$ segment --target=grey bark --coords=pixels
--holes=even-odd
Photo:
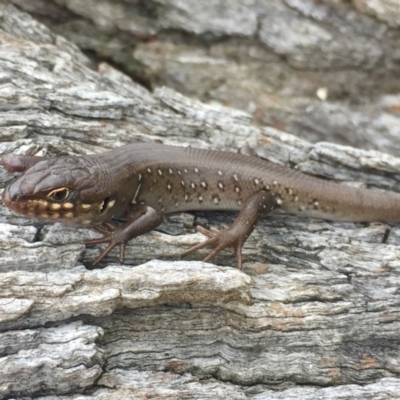
[[[317,2],[313,0],[212,0],[207,1],[189,0],[127,0],[12,0],[47,23],[51,28],[101,59],[111,60],[152,88],[166,85],[183,93],[206,101],[213,100],[247,111],[261,125],[267,124],[295,134],[311,142],[325,140],[366,149],[378,149],[395,155],[400,153],[399,110],[400,11],[397,0],[325,0]]]
[[[126,266],[117,265],[114,251],[100,270],[89,270],[84,267],[99,254],[100,248],[84,249],[83,239],[96,234],[89,230],[41,223],[16,216],[0,207],[0,395],[19,398],[108,399],[166,398],[205,399],[278,399],[397,398],[400,389],[399,332],[400,231],[397,225],[339,223],[275,214],[262,220],[244,247],[244,271],[235,270],[235,259],[228,251],[216,260],[218,266],[199,262],[204,251],[191,260],[178,261],[181,251],[204,238],[194,232],[195,223],[223,226],[234,218],[228,213],[188,213],[170,216],[161,228],[128,244]],[[76,46],[12,5],[0,3],[0,154],[11,151],[51,156],[100,152],[135,141],[160,141],[171,144],[234,150],[247,142],[266,158],[313,174],[351,184],[398,190],[400,158],[373,150],[363,150],[322,142],[312,144],[281,130],[256,124],[251,113],[213,103],[207,104],[164,86],[150,92],[104,62],[95,67]],[[276,29],[277,19],[258,25],[258,16],[251,17],[252,3],[230,7],[229,19],[199,16],[188,21],[185,2],[156,1],[150,4],[168,11],[150,24],[142,9],[142,26],[134,13],[121,12],[117,23],[112,12],[142,3],[114,3],[115,9],[72,0],[64,3],[74,10],[83,3],[93,7],[81,22],[95,21],[97,29],[117,29],[133,35],[141,27],[153,35],[159,30],[178,30],[177,21],[199,37],[208,32],[228,38],[222,49],[244,38],[261,41],[263,29]],[[305,51],[289,59],[288,66],[296,71],[300,62],[311,71],[315,62],[326,62],[326,80],[330,75],[329,68],[347,73],[358,66],[372,72],[379,63],[373,58],[378,49],[372,45],[367,57],[354,43],[349,47],[346,61],[339,50],[345,39],[327,51],[326,60],[309,60]],[[394,35],[394,13],[375,12],[376,18],[364,15],[374,13],[376,2],[355,2],[351,15]],[[314,102],[321,110],[340,105],[349,118],[341,121],[348,129],[354,105],[313,100],[300,93],[306,103]],[[384,149],[385,132],[371,129],[375,147]],[[308,11],[316,21],[333,16],[317,7]],[[296,2],[273,2],[275,8],[295,12]],[[350,10],[344,2],[327,2],[320,7]],[[315,27],[306,28],[308,20],[297,26],[323,38],[325,34]],[[382,66],[388,80],[396,70],[390,62]],[[53,4],[61,20],[71,14]],[[0,170],[2,187],[12,175]],[[276,32],[276,46],[287,43]],[[210,16],[218,7],[218,2],[210,2]],[[273,55],[259,44],[259,54]],[[359,116],[371,118],[360,105]],[[36,6],[36,15],[41,13],[40,2],[30,2]],[[356,23],[352,29],[368,36]],[[134,52],[152,45],[142,42]],[[386,48],[380,49],[389,57],[396,57]],[[170,59],[184,60],[174,51]],[[397,116],[391,115],[393,127]],[[314,77],[325,72],[316,70]]]

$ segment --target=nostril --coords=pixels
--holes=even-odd
[[[12,184],[7,187],[6,186],[5,192],[7,197],[9,201],[14,201],[17,195],[16,190],[14,189]]]
[[[3,190],[2,194],[2,198],[3,204],[7,205],[10,204],[11,200],[10,199],[8,187],[7,187]]]
[[[19,197],[18,193],[18,188],[14,187],[16,186],[12,184],[10,184],[3,190],[2,197],[3,203],[7,205],[12,203],[18,201]]]

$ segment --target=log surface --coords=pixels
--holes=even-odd
[[[193,229],[197,223],[221,227],[233,221],[234,213],[185,213],[169,216],[160,228],[128,244],[125,267],[118,265],[115,251],[95,271],[85,268],[101,252],[99,247],[85,249],[83,239],[97,235],[90,230],[43,223],[16,216],[0,206],[0,398],[81,399],[279,399],[396,398],[400,390],[399,332],[400,326],[400,229],[397,225],[340,223],[275,214],[262,219],[244,247],[244,271],[236,271],[234,255],[227,251],[215,260],[216,265],[199,262],[204,252],[180,262],[180,253],[204,238]],[[48,3],[61,22],[80,12],[80,21],[115,33],[142,37],[134,52],[158,43],[144,40],[143,29],[151,36],[161,32],[177,33],[183,27],[198,37],[212,32],[228,40],[220,45],[226,50],[244,39],[265,41],[253,57],[275,57],[265,49],[281,49],[281,55],[291,41],[277,33],[280,21],[267,13],[259,26],[259,15],[250,15],[251,5],[232,6],[228,22],[210,16],[218,10],[219,1],[212,1],[207,11],[191,2],[154,1],[153,6],[167,11],[162,19],[155,14],[151,25],[144,16],[151,9],[141,9],[142,25],[136,13],[121,12],[118,24],[112,18],[122,5],[134,8],[141,2],[116,2],[112,9],[107,1],[98,2],[60,1],[55,3],[23,0],[0,4],[0,154],[11,152],[49,156],[100,152],[132,142],[152,142],[234,150],[248,142],[261,156],[311,174],[349,184],[399,191],[400,159],[395,157],[396,137],[392,142],[391,155],[379,152],[388,139],[382,131],[371,129],[370,144],[361,149],[325,142],[313,143],[292,135],[290,120],[283,130],[257,123],[248,108],[236,109],[181,94],[168,80],[151,92],[105,62],[96,65],[74,44],[57,33],[40,6]],[[341,40],[318,59],[297,48],[299,55],[287,58],[287,66],[301,76],[326,66],[326,80],[331,77],[329,69],[356,74],[355,67],[362,65],[357,82],[361,85],[363,71],[386,70],[388,80],[396,67],[388,62],[396,58],[387,48],[395,44],[396,15],[376,6],[377,1],[354,1],[354,8],[342,17],[354,15],[356,22],[379,27],[382,36],[391,34],[392,40],[383,47],[366,44],[369,54],[352,43],[345,55],[340,52]],[[324,9],[348,10],[348,2],[325,1],[310,9],[297,29],[311,32],[322,40],[327,34],[316,27],[333,16]],[[277,1],[271,7],[283,18],[288,7],[297,19],[309,2]],[[310,120],[324,109],[350,130],[353,119],[343,119],[332,109],[333,103],[316,98]],[[354,103],[334,103],[348,116],[354,115]],[[394,127],[398,116],[376,109]],[[13,175],[0,169],[1,188]],[[357,112],[367,121],[374,116],[365,112],[365,102]],[[170,59],[180,64],[184,58],[170,51]],[[80,11],[81,4],[93,5],[89,15]],[[351,28],[361,37],[368,34],[355,24]],[[216,65],[212,50],[206,63]],[[32,16],[20,10],[30,4]],[[185,18],[191,12],[199,13],[198,18]],[[52,30],[37,20],[39,14]],[[285,110],[295,118],[296,108]],[[383,66],[383,51],[389,61]],[[229,63],[226,67],[227,82],[230,72]],[[338,27],[345,20],[336,18]],[[200,80],[192,84],[201,89]]]

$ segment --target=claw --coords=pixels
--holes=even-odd
[[[92,264],[92,268],[93,267],[99,264],[108,254],[117,244],[118,243],[115,243],[111,242],[94,261]]]
[[[217,240],[215,233],[213,235],[212,228],[209,230],[199,225],[199,226],[196,227],[196,230],[206,236],[210,238],[206,240],[205,241],[193,246],[181,254],[181,257],[184,257],[193,253],[201,249],[211,245]],[[215,231],[219,232],[218,230]]]
[[[197,226],[197,231],[205,235],[208,239],[201,243],[192,247],[181,255],[185,256],[194,252],[207,246],[212,246],[215,248],[202,260],[207,262],[211,260],[226,248],[233,247],[235,251],[237,259],[237,265],[238,269],[242,269],[242,247],[246,240],[253,230],[256,222],[260,216],[273,210],[277,205],[276,199],[270,192],[261,190],[249,197],[243,205],[239,214],[232,225],[228,229],[220,230],[213,228],[207,229],[201,226]]]
[[[105,223],[101,226],[96,226],[95,229],[98,232],[103,234],[105,236],[98,238],[92,239],[88,239],[84,242],[86,246],[90,246],[98,244],[108,243],[108,245],[95,260],[92,264],[92,266],[98,265],[111,251],[115,247],[119,245],[120,249],[120,260],[122,265],[124,260],[125,250],[125,243],[121,243],[116,240],[115,235],[116,226],[111,223]]]
[[[106,222],[94,228],[105,236],[94,239],[89,239],[85,241],[85,245],[88,246],[99,244],[108,244],[97,259],[93,262],[93,266],[95,266],[101,262],[110,252],[114,247],[119,246],[119,258],[122,265],[124,262],[126,244],[132,239],[153,229],[161,223],[163,219],[163,215],[149,206],[143,204],[132,206],[129,215],[131,219],[119,225],[114,224],[111,222]]]
[[[234,247],[235,249],[238,262],[238,269],[242,269],[242,257],[241,250],[244,242],[242,241],[240,237],[233,233],[230,229],[224,230],[219,230],[213,227],[209,229],[207,229],[201,226],[197,226],[196,230],[209,238],[203,242],[193,246],[183,253],[182,253],[181,257],[184,257],[197,251],[203,248],[210,246],[214,246],[214,248],[203,260],[204,262],[208,262],[215,258],[219,253],[225,249],[230,247]]]
[[[125,255],[125,251],[126,245],[125,243],[120,243],[119,246],[119,259],[121,264],[124,264]]]

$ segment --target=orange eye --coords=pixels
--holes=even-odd
[[[58,188],[51,191],[47,196],[48,197],[53,200],[57,202],[62,202],[66,200],[69,196],[70,191],[68,188],[64,187],[62,188]]]

